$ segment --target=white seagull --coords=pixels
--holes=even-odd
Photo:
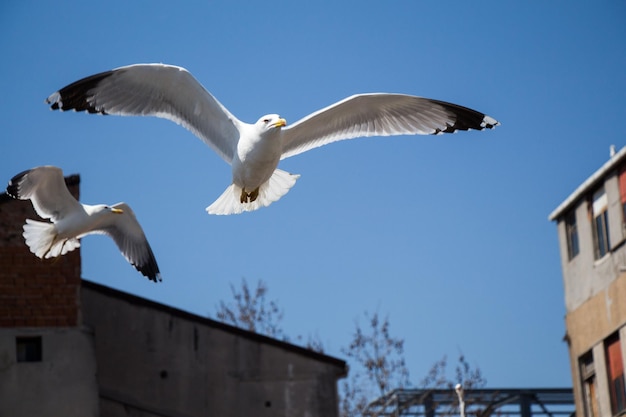
[[[11,179],[7,187],[7,194],[17,199],[24,200],[30,199],[37,214],[44,219],[50,219],[52,223],[26,219],[23,235],[30,251],[40,258],[51,258],[66,254],[80,246],[80,238],[90,234],[106,234],[114,240],[124,257],[140,272],[152,281],[162,281],[159,269],[152,250],[131,208],[126,203],[119,203],[112,206],[104,205],[88,205],[79,203],[70,193],[65,183],[62,170],[53,166],[41,166],[22,172]]]
[[[450,133],[460,130],[493,128],[499,124],[495,119],[472,109],[436,100],[401,94],[378,93],[354,95],[313,113],[287,127],[285,119],[276,114],[264,115],[254,124],[242,122],[232,114],[215,98],[184,68],[165,64],[137,64],[122,67],[83,78],[50,95],[46,100],[52,109],[83,111],[105,114],[162,117],[181,125],[195,134],[232,166],[232,183],[220,197],[206,209],[209,214],[233,214],[256,210],[280,199],[295,183],[299,176],[277,169],[278,161],[330,143],[359,137]]]

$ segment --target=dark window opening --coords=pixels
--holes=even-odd
[[[583,393],[584,413],[585,417],[600,417],[597,396],[597,385],[594,360],[593,359],[593,353],[590,351],[580,358],[580,374],[582,378]]]
[[[33,337],[16,337],[16,350],[17,362],[42,362],[42,340],[41,336],[35,336]]]
[[[604,189],[601,189],[593,195],[592,209],[593,219],[593,224],[594,258],[599,259],[608,254],[611,249],[610,246],[608,219],[608,201]]]
[[[579,252],[579,248],[578,233],[576,219],[576,214],[573,209],[571,212],[567,214],[565,220],[567,239],[568,259],[570,260],[574,258]]]
[[[605,344],[605,349],[607,372],[612,414],[615,415],[622,413],[626,408],[626,388],[624,382],[624,366],[621,351],[621,345],[618,333],[606,339]]]
[[[595,219],[595,227],[596,249],[596,259],[600,259],[609,252],[610,248],[609,242],[608,219],[608,215],[606,210],[599,215]]]

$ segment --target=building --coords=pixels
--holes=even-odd
[[[29,201],[14,200],[5,194],[0,194],[0,417],[52,416],[153,417],[230,416],[293,416],[330,417],[338,415],[337,380],[347,375],[347,367],[344,361],[278,340],[253,333],[81,279],[80,249],[56,259],[41,260],[30,253],[23,241],[21,228],[26,218],[37,218]],[[65,178],[70,190],[78,199],[80,179],[77,175]]]
[[[626,395],[623,359],[626,355],[626,244],[626,147],[615,153],[612,148],[610,159],[586,180],[549,215],[549,219],[557,224],[564,285],[566,312],[566,332],[565,339],[568,343],[576,406],[579,416],[590,417],[620,415],[626,412]]]

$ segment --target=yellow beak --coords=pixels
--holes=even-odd
[[[273,126],[276,127],[282,127],[286,126],[287,123],[285,119],[284,118],[280,118]]]
[[[125,212],[121,209],[115,208],[111,208],[111,212],[118,214],[121,214]]]

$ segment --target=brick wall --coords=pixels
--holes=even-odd
[[[79,302],[81,267],[80,248],[61,257],[50,259],[40,259],[30,252],[24,241],[22,228],[26,218],[41,220],[34,211],[30,201],[15,200],[3,192],[0,196],[0,327],[63,327],[80,325]],[[71,193],[78,199],[80,178],[76,175],[65,178]]]

